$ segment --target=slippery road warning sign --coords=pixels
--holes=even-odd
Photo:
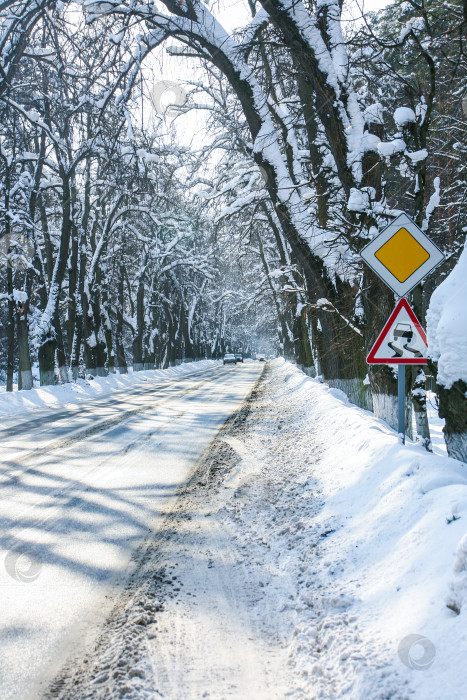
[[[401,214],[362,250],[360,255],[364,260],[385,283],[401,298],[412,289],[427,275],[444,260],[444,255],[437,247],[406,214]]]
[[[367,358],[367,363],[372,364],[427,364],[427,344],[426,335],[413,311],[405,299],[401,299],[392,313]]]

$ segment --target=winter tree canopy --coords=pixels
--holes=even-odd
[[[467,458],[467,376],[445,371],[455,353],[466,354],[466,329],[444,343],[439,338],[441,326],[459,327],[462,322],[462,272],[455,271],[464,246],[466,226],[466,7],[461,3],[398,1],[362,16],[356,3],[247,0],[232,31],[233,5],[183,0],[57,2],[46,0],[8,0],[1,5],[0,140],[0,266],[0,372],[8,390],[32,388],[36,363],[42,384],[71,381],[81,376],[168,366],[182,360],[219,356],[226,351],[279,353],[348,395],[354,402],[395,425],[397,380],[389,366],[367,367],[365,357],[395,305],[394,295],[359,258],[360,250],[400,213],[406,211],[443,251],[447,261],[411,293],[410,302],[424,324],[433,290],[446,278],[429,311],[430,375],[437,377],[441,413],[446,419],[445,437],[451,456]],[[429,449],[424,373],[416,368],[407,375],[419,437]],[[166,59],[179,68],[169,81],[163,70]]]

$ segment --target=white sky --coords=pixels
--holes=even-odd
[[[231,31],[247,23],[251,15],[246,0],[216,0],[213,2],[207,2],[210,7],[216,8],[215,13],[225,28]],[[391,3],[390,0],[345,0],[345,5],[347,9],[345,13],[354,16],[360,15],[357,3],[364,12],[374,11],[382,8]]]
[[[184,81],[201,80],[202,74],[196,60],[188,58],[170,56],[166,51],[166,47],[174,42],[169,42],[154,53],[147,62],[144,74],[146,99],[144,109],[148,115],[152,107],[149,97],[152,87],[160,81],[171,81],[183,84]],[[208,5],[216,17],[228,31],[232,32],[248,24],[251,14],[246,0],[207,0]],[[200,109],[197,113],[193,109],[188,115],[179,117],[176,121],[177,125],[177,135],[186,146],[193,140],[195,146],[206,141],[203,132],[205,125],[206,113]],[[365,12],[374,11],[382,8],[389,4],[391,0],[345,0],[343,17],[346,22],[361,21],[361,8]],[[169,104],[174,101],[174,94],[167,90],[162,99],[162,104]]]
[[[211,7],[215,15],[227,30],[231,32],[247,24],[251,17],[250,11],[246,0],[208,0],[207,4]],[[179,81],[187,78],[192,79],[196,74],[196,65],[194,60],[170,57],[163,48],[158,57],[157,65],[158,65],[159,80],[174,80]],[[345,0],[344,13],[344,21],[356,21],[360,16],[360,8],[366,12],[380,9],[390,4],[390,0]]]

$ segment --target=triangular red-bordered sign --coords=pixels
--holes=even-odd
[[[395,308],[367,357],[367,364],[427,364],[427,342],[426,335],[412,309],[406,300],[401,298]]]

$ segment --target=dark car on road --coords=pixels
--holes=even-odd
[[[243,355],[239,353],[236,353],[235,356],[237,362],[239,362],[243,363]]]
[[[233,354],[225,354],[225,355],[223,359],[223,363],[224,365],[229,364],[235,364],[236,366],[237,361],[236,356]]]

